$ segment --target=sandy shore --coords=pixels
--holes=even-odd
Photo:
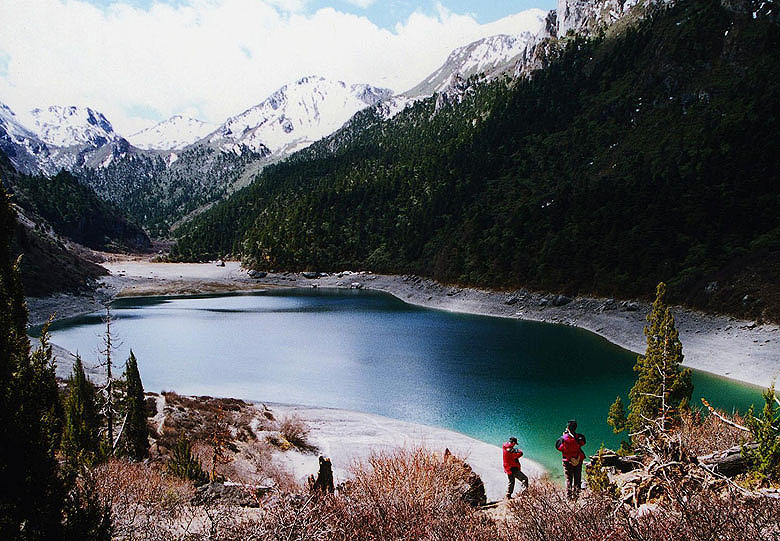
[[[500,292],[447,286],[422,278],[353,273],[330,274],[312,279],[294,273],[272,274],[260,279],[253,279],[235,262],[226,262],[224,267],[213,264],[176,264],[154,263],[141,259],[119,259],[103,264],[112,274],[102,279],[100,289],[92,296],[59,295],[43,299],[28,298],[31,324],[40,324],[54,312],[61,318],[98,310],[106,300],[120,296],[178,295],[259,290],[275,287],[358,287],[386,292],[408,303],[431,308],[576,326],[591,331],[631,351],[643,352],[645,348],[643,329],[651,306],[643,303],[592,298],[577,298],[558,306],[562,300],[526,291]],[[721,316],[715,316],[677,307],[674,312],[684,351],[686,366],[767,388],[780,374],[780,327]]]
[[[334,479],[337,484],[349,478],[349,467],[357,461],[364,460],[373,453],[402,448],[410,449],[422,447],[441,454],[447,448],[457,456],[466,460],[484,482],[488,500],[498,500],[505,494],[507,479],[502,468],[502,451],[499,446],[488,444],[453,431],[406,422],[376,415],[344,410],[272,404],[267,404],[278,417],[296,415],[306,422],[311,430],[307,439],[319,449],[319,454],[332,458]],[[304,481],[309,474],[318,470],[318,455],[286,453],[279,457],[298,481]],[[545,471],[541,464],[521,457],[522,470],[533,480],[542,477]]]

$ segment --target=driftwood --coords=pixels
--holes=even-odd
[[[638,455],[619,455],[615,452],[609,449],[605,449],[600,456],[601,464],[605,467],[612,467],[621,472],[625,473],[642,467],[641,457]],[[591,464],[600,459],[598,454],[590,457]]]
[[[734,477],[747,471],[748,465],[742,454],[740,446],[735,446],[725,450],[702,456],[697,457],[700,464],[709,470],[727,477]],[[750,449],[755,449],[758,445],[753,443],[745,446]]]

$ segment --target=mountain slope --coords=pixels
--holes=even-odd
[[[483,74],[489,75],[495,72],[508,68],[514,59],[523,53],[533,36],[532,32],[525,32],[519,35],[498,35],[485,38],[454,50],[440,68],[415,87],[402,94],[411,97],[427,96],[443,92],[458,81],[466,80],[474,75]]]
[[[474,86],[460,102],[419,101],[388,120],[372,108],[357,114],[344,129],[278,165],[266,168],[253,184],[182,229],[174,257],[197,258],[235,253],[254,266],[289,270],[359,268],[400,273],[415,272],[445,281],[496,287],[529,287],[571,293],[650,297],[658,281],[668,281],[674,301],[738,315],[780,320],[780,292],[776,279],[780,258],[780,215],[777,107],[780,97],[780,32],[775,21],[696,0],[650,10],[642,20],[614,35],[587,40],[570,36],[546,44],[548,67],[508,86],[502,81]]]
[[[49,154],[49,149],[38,137],[35,133],[23,126],[20,120],[8,106],[0,102],[0,149],[11,161],[14,167],[23,172],[29,172],[38,170],[38,164],[41,159],[45,160]]]
[[[55,235],[67,237],[80,244],[96,250],[118,250],[141,251],[150,248],[150,240],[140,227],[128,221],[119,209],[101,199],[88,187],[82,184],[72,175],[64,171],[51,178],[39,176],[30,176],[18,173],[4,154],[0,152],[0,178],[3,184],[13,195],[13,200],[26,214],[33,221],[42,229],[44,223]]]
[[[61,147],[80,146],[84,145],[96,148],[106,144],[119,138],[110,122],[100,113],[90,108],[51,106],[45,109],[36,108],[30,111],[30,128],[38,135],[39,139],[50,145]]]
[[[228,120],[209,138],[209,142],[216,145],[222,150],[233,150],[242,145],[256,151],[265,146],[274,154],[281,154],[302,148],[340,128],[354,113],[390,96],[392,91],[364,84],[348,85],[340,81],[332,81],[322,77],[310,76],[284,86],[261,103]]]
[[[127,138],[134,147],[146,150],[181,150],[205,137],[215,130],[214,125],[195,119],[184,117],[180,115],[176,115],[154,126],[135,133]]]
[[[170,227],[184,217],[223,198],[248,170],[259,170],[267,163],[282,158],[295,149],[304,147],[341,127],[355,112],[388,97],[391,91],[366,85],[351,85],[318,77],[306,77],[293,84],[284,86],[258,105],[226,121],[223,125],[192,145],[185,145],[202,126],[183,119],[173,119],[160,129],[159,147],[167,146],[172,140],[170,130],[186,127],[186,137],[181,140],[183,150],[173,150],[164,156],[157,152],[133,153],[100,167],[79,168],[76,173],[102,197],[122,207],[154,236],[167,236]]]

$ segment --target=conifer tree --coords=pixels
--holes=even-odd
[[[135,357],[131,349],[126,365],[126,417],[125,426],[122,436],[124,443],[123,447],[127,455],[137,460],[141,460],[147,457],[149,453],[149,447],[146,408],[143,386]]]
[[[65,400],[65,424],[62,447],[66,458],[71,465],[82,463],[88,465],[94,462],[98,458],[100,449],[100,441],[99,436],[100,420],[97,409],[95,389],[92,383],[86,377],[81,359],[78,355],[74,364],[73,371],[68,381],[68,394]]]
[[[634,369],[638,378],[629,393],[630,402],[627,416],[624,423],[625,410],[619,397],[610,409],[608,421],[618,433],[626,427],[632,436],[644,432],[658,430],[665,431],[680,409],[686,408],[690,400],[693,388],[690,369],[682,369],[681,364],[683,360],[682,347],[672,314],[666,302],[666,286],[662,281],[657,288],[657,295],[651,311],[647,318],[648,323],[644,331],[647,342],[646,353],[638,357]]]
[[[50,348],[44,334],[41,347],[32,356],[26,333],[27,313],[19,273],[20,258],[12,264],[9,243],[16,223],[14,213],[4,192],[0,189],[0,481],[0,539],[56,539],[62,536],[62,513],[65,495],[64,487],[58,475],[58,466],[53,453],[59,435],[57,406],[51,402],[51,393],[56,387]]]

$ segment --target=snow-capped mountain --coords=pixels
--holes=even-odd
[[[510,65],[513,59],[522,54],[533,35],[529,30],[517,35],[497,35],[481,39],[454,50],[443,65],[437,70],[415,87],[403,94],[410,97],[427,96],[446,91],[456,80],[465,80],[474,75],[481,74],[490,75]]]
[[[25,115],[17,115],[7,106],[0,104],[0,146],[17,169],[25,173],[52,175],[63,169],[70,170],[81,167],[94,167],[105,165],[122,156],[133,151],[131,145],[114,131],[111,124],[104,115],[90,108],[52,106],[45,109],[36,108]]]
[[[150,128],[144,129],[131,135],[127,138],[135,147],[145,150],[180,150],[204,138],[215,130],[216,125],[204,122],[196,119],[176,115]]]
[[[34,172],[38,170],[38,161],[49,157],[49,149],[34,133],[23,125],[13,111],[5,103],[0,102],[0,149],[8,156],[15,168],[24,172]]]
[[[285,154],[305,147],[337,130],[358,111],[392,95],[392,91],[363,84],[349,85],[343,82],[329,80],[322,77],[310,76],[284,86],[261,103],[228,120],[208,138],[223,151],[239,150],[242,145],[256,152],[266,146],[273,154]]]
[[[121,138],[115,132],[111,124],[103,114],[90,108],[86,108],[71,106],[67,107],[54,105],[44,109],[37,108],[30,111],[30,127],[38,136],[41,140],[50,145],[62,147],[80,146],[84,145],[96,148]]]

